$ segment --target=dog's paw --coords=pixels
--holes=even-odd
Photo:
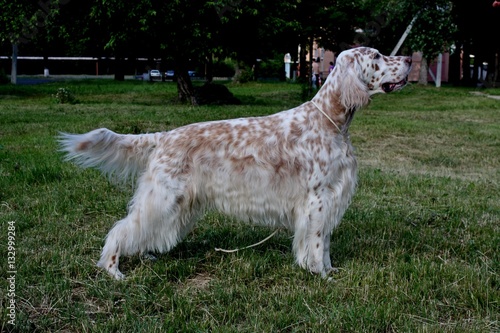
[[[336,274],[339,273],[339,269],[335,267],[332,267],[328,269],[326,273],[328,275],[334,273],[332,274]]]
[[[96,266],[102,268],[109,274],[117,280],[123,280],[125,279],[125,275],[119,271],[117,263],[116,262],[108,265],[106,265],[101,261],[99,261]]]
[[[334,267],[330,267],[330,268],[325,269],[325,271],[321,273],[322,278],[323,278],[330,282],[335,280],[334,279],[334,278],[330,276],[330,275],[339,273],[339,269]]]
[[[109,272],[116,280],[121,281],[125,279],[125,275],[119,271],[118,270],[114,272]]]

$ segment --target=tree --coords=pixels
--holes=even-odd
[[[357,43],[362,43],[367,40],[356,41],[356,28],[363,26],[364,27],[368,17],[368,12],[362,8],[364,2],[359,0],[354,0],[349,2],[333,0],[314,0],[298,2],[297,9],[293,16],[297,23],[296,34],[298,38],[297,42],[301,47],[300,63],[301,73],[308,73],[309,94],[312,94],[312,77],[313,43],[316,42],[321,47],[337,52],[353,47]],[[309,52],[309,63],[305,62],[307,52]]]
[[[59,6],[58,2],[53,3],[50,1],[46,2],[40,1],[36,4],[32,1],[24,0],[0,0],[0,6],[2,9],[2,13],[0,16],[0,40],[2,44],[8,41],[12,46],[12,59],[11,82],[17,84],[17,56],[20,45],[27,45],[38,38],[41,38],[40,31],[46,29],[54,15],[58,10]]]
[[[173,61],[177,77],[179,100],[188,100],[193,104],[197,104],[190,78],[187,74],[189,61],[205,62],[209,68],[214,58],[222,59],[229,56],[237,60],[236,64],[243,64],[249,68],[255,67],[256,59],[265,59],[277,52],[283,52],[293,44],[294,36],[293,32],[294,21],[291,17],[297,1],[286,1],[260,0],[250,1],[226,0],[210,1],[193,0],[164,3],[160,6],[155,7],[156,14],[153,29],[147,30],[161,42],[165,57],[170,57]]]
[[[240,2],[237,6],[221,12],[219,32],[216,38],[212,40],[211,50],[219,57],[229,56],[237,59],[238,69],[244,67],[258,70],[258,63],[257,59],[262,60],[274,59],[278,53],[283,60],[283,55],[296,48],[298,44],[298,27],[297,14],[299,1],[268,1]],[[238,74],[234,77],[238,78]]]
[[[161,58],[165,60],[172,60],[178,84],[178,96],[181,101],[188,101],[193,104],[197,104],[192,84],[188,72],[188,66],[191,59],[204,59],[208,53],[209,42],[216,33],[214,28],[219,20],[216,9],[225,4],[221,2],[209,2],[198,0],[164,1],[142,0],[131,3],[118,0],[95,0],[92,6],[90,18],[104,31],[108,33],[104,48],[111,52],[118,61],[115,71],[119,74],[114,77],[121,80],[120,59],[136,55],[134,49],[141,45],[147,52],[149,56]]]
[[[161,29],[161,27],[155,25],[155,17],[162,14],[157,12],[153,5],[155,3],[160,3],[160,1],[141,0],[141,1],[124,2],[119,0],[93,0],[90,6],[89,11],[90,25],[86,26],[88,31],[96,31],[91,25],[101,31],[100,35],[97,39],[98,43],[102,49],[96,51],[115,58],[114,64],[115,80],[124,80],[124,59],[129,58],[135,58],[139,49],[143,54],[153,55],[158,54],[159,46],[154,47],[153,40],[153,35],[149,35],[149,31],[155,29]],[[102,31],[107,32],[102,35]]]
[[[401,1],[392,0],[387,2],[387,10],[391,12],[391,16],[397,21],[399,17],[403,19],[401,22],[409,23],[415,15],[419,15],[405,43],[409,46],[411,50],[422,52],[422,59],[419,83],[427,84],[428,64],[429,60],[435,59],[438,54],[449,50],[454,40],[454,34],[456,30],[456,26],[453,20],[452,11],[452,3],[448,0],[407,0]]]
[[[117,58],[121,58],[130,52],[131,40],[146,40],[151,42],[149,53],[170,61],[174,64],[178,88],[178,96],[181,101],[187,101],[194,105],[197,103],[193,87],[188,73],[189,65],[192,61],[209,63],[214,56],[224,56],[231,55],[245,62],[255,61],[256,57],[262,55],[262,50],[271,51],[284,44],[285,38],[278,39],[277,34],[286,32],[290,25],[287,19],[281,18],[291,12],[287,9],[293,8],[293,3],[280,1],[260,0],[246,2],[235,0],[224,0],[210,1],[194,0],[164,1],[144,0],[136,1],[132,6],[119,0],[95,0],[92,10],[91,19],[99,24],[102,30],[110,33],[105,47],[112,51]],[[289,35],[287,40],[293,40],[293,35]]]

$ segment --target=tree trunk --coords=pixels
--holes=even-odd
[[[423,56],[422,57],[421,64],[420,68],[418,84],[425,85],[429,84],[428,83],[428,63],[427,59]]]
[[[182,61],[176,61],[176,65],[174,68],[177,80],[178,97],[181,102],[188,102],[194,106],[198,105],[196,98],[194,88],[190,76],[189,76],[186,64]]]
[[[17,84],[17,63],[18,49],[18,45],[14,43],[12,45],[12,50],[13,50],[12,54],[12,58],[11,77],[11,83],[13,84]]]
[[[233,79],[234,82],[238,83],[241,77],[242,72],[240,66],[239,67],[239,62],[237,59],[234,63],[234,69],[235,73]]]
[[[198,105],[191,80],[189,76],[186,71],[185,75],[184,73],[177,75],[177,79],[178,95],[180,101],[184,102],[188,101],[191,105],[196,106]]]

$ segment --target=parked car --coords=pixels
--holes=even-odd
[[[174,80],[175,78],[175,74],[174,70],[168,70],[166,71],[164,76],[165,80]]]
[[[150,81],[157,80],[161,80],[162,78],[161,72],[158,70],[151,70],[150,73]]]
[[[165,73],[164,78],[167,80],[175,80],[175,74],[174,70],[167,70]],[[197,75],[196,71],[190,70],[189,69],[188,74],[191,77],[196,77]]]

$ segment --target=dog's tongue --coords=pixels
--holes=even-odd
[[[382,89],[383,87],[384,92],[389,93],[393,91],[396,85],[395,83],[386,83],[382,85]]]
[[[405,79],[402,80],[396,83],[384,83],[382,86],[383,91],[387,93],[389,93],[393,91],[398,87],[401,87],[405,85],[407,81]]]

